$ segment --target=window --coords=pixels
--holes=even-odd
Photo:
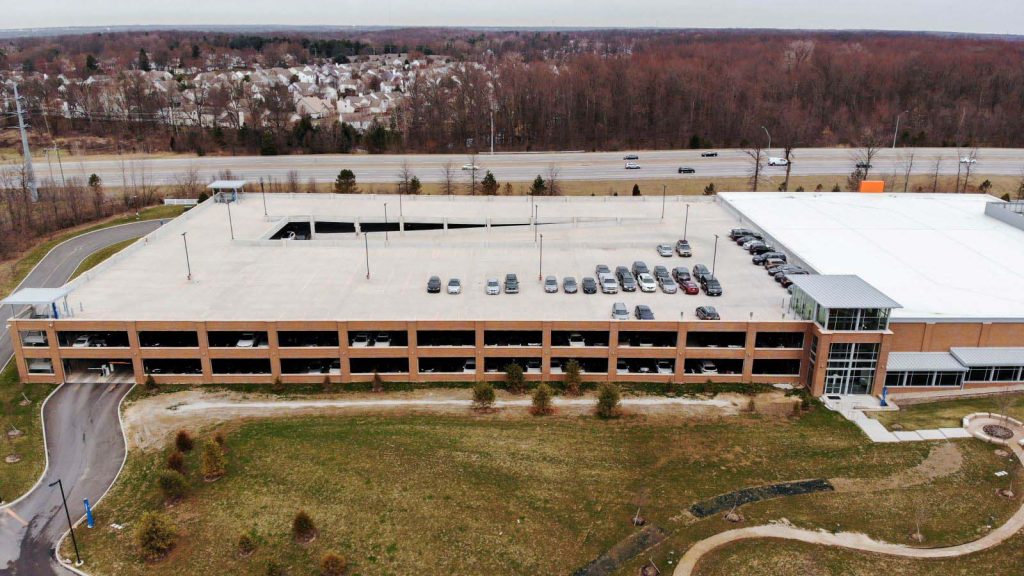
[[[878,357],[879,345],[872,343],[833,343],[830,347],[825,377],[825,394],[867,394],[870,390],[874,377]]]
[[[962,383],[963,372],[902,371],[886,373],[886,386],[889,387],[913,386],[917,387],[940,386],[945,386],[960,387]]]
[[[1015,382],[1024,381],[1023,367],[1019,366],[1001,367],[971,367],[966,376],[966,381],[973,382]]]
[[[829,309],[827,321],[824,325],[827,329],[838,331],[863,331],[886,330],[888,321],[889,309],[849,309]]]

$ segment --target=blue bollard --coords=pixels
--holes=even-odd
[[[91,508],[88,498],[84,498],[83,500],[86,513],[87,525],[88,528],[95,528],[94,519]]]

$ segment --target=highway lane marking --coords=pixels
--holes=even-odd
[[[15,512],[11,508],[5,509],[8,515],[9,515],[19,522],[23,526],[27,526],[28,522],[21,517]]]

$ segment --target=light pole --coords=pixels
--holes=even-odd
[[[892,148],[895,149],[896,145],[899,128],[900,120],[901,115],[908,112],[908,110],[904,110],[897,115],[896,119],[896,123],[894,133]]]
[[[265,217],[268,215],[265,190],[263,178],[259,178],[260,186]]]
[[[543,279],[542,271],[543,253],[543,234],[538,235],[540,239],[539,248],[539,266],[538,281]]]
[[[715,273],[715,268],[717,257],[717,246],[719,235],[715,234],[715,239],[713,257],[712,273],[711,276],[714,277]]]
[[[365,231],[363,234],[364,238],[364,242],[366,262],[366,279],[369,280],[370,278],[370,266],[368,250],[368,235]]]
[[[684,235],[683,240],[687,240],[688,218],[688,214],[690,206],[688,202],[686,205],[686,209],[684,223]]]
[[[387,205],[386,201],[384,204],[384,213],[385,227],[384,225],[385,241],[387,245],[389,243],[388,230],[387,206]]]
[[[76,555],[76,565],[79,566],[83,563],[80,556],[76,538],[74,533],[74,529],[70,517],[66,501],[65,493],[64,493],[61,479],[58,480],[49,484],[49,487],[58,486],[60,489],[63,505],[66,516]]]
[[[232,241],[235,239],[233,231],[233,224],[231,212],[231,201],[229,200],[226,204],[227,208],[227,212],[229,217],[229,225],[231,236]]]
[[[539,213],[539,206],[534,205],[534,223],[535,239],[535,243],[537,242],[538,232],[538,227],[539,221],[538,223]]]
[[[661,220],[664,220],[665,213],[665,209],[666,193],[667,185],[663,185],[662,205],[661,216]]]
[[[187,280],[191,281],[192,277],[187,242],[187,231],[180,233],[183,239],[186,259],[188,275],[187,273]]]
[[[768,149],[767,151],[770,155],[771,147],[771,138],[770,134],[768,130],[765,126],[761,126],[765,132],[768,138]]]

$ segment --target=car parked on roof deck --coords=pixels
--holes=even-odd
[[[558,282],[556,276],[550,275],[545,278],[544,283],[544,291],[547,293],[558,293]]]
[[[673,256],[673,249],[671,245],[665,244],[660,244],[656,247],[658,254],[662,257],[669,257]]]
[[[491,278],[486,280],[486,288],[485,290],[487,295],[496,295],[500,294],[501,287],[497,278]]]
[[[706,294],[709,296],[721,296],[723,292],[720,282],[714,276],[705,276],[701,281],[701,286]]]
[[[691,279],[690,271],[685,267],[674,267],[671,273],[672,278],[676,280],[680,285],[683,281]]]
[[[691,279],[688,279],[680,283],[681,288],[689,295],[694,295],[699,294],[700,290],[698,284]]]
[[[671,277],[667,268],[661,265],[656,265],[653,270],[652,275],[657,279],[664,277],[669,278]]]
[[[616,269],[616,276],[621,286],[621,289],[626,292],[632,292],[636,291],[637,287],[635,279],[629,269],[624,266],[618,266]]]
[[[757,265],[763,265],[766,260],[770,258],[774,258],[779,259],[783,261],[787,261],[787,257],[784,253],[776,251],[768,252],[756,255],[752,258],[752,262]]]
[[[632,265],[631,271],[634,276],[636,276],[642,273],[649,273],[650,270],[645,262],[641,261],[634,261]]]
[[[563,279],[562,290],[567,294],[575,294],[578,290],[578,286],[577,282],[574,277],[568,276]]]
[[[659,286],[664,293],[669,294],[674,294],[678,292],[678,287],[675,281],[668,277],[658,277],[657,280]]]
[[[770,252],[774,251],[774,246],[767,244],[755,244],[748,249],[749,253],[754,254],[758,254]]]
[[[621,302],[615,302],[612,307],[611,318],[615,320],[629,320],[629,312],[627,307],[625,303]]]
[[[697,307],[695,312],[698,319],[705,320],[719,320],[720,316],[715,307],[711,306],[701,306]]]
[[[447,294],[460,294],[462,289],[461,281],[457,278],[451,278],[447,285]]]
[[[610,268],[604,264],[598,264],[595,268],[595,277],[600,278],[602,274],[607,274],[611,272]]]
[[[642,292],[649,293],[656,291],[657,287],[657,283],[652,275],[648,273],[640,273],[637,278],[637,282],[639,287]]]
[[[777,258],[769,258],[762,263],[765,268],[775,266],[786,264],[785,260]]]
[[[746,236],[753,234],[753,231],[747,228],[734,228],[730,230],[729,237],[731,240],[735,240],[741,237]]]
[[[692,257],[692,249],[690,243],[685,238],[677,240],[675,248],[678,255],[682,257]]]
[[[593,294],[597,293],[598,289],[598,285],[596,281],[593,277],[584,277],[581,282],[581,286],[583,294]]]
[[[693,266],[692,271],[693,278],[699,281],[706,276],[710,276],[710,270],[703,264],[697,264]]]
[[[441,289],[441,279],[437,276],[432,276],[428,279],[427,290],[428,293],[440,293]]]
[[[771,276],[774,276],[779,273],[784,272],[795,270],[803,270],[803,267],[795,264],[787,264],[789,263],[776,266],[766,268],[767,273]]]
[[[601,275],[600,282],[601,292],[605,294],[616,294],[619,290],[619,283],[615,276],[609,273]]]
[[[519,290],[519,284],[518,280],[517,275],[513,273],[506,274],[504,285],[504,290],[506,294],[518,294]]]
[[[636,319],[641,320],[655,320],[654,315],[650,307],[646,305],[641,304],[635,306],[634,311],[634,315]]]

